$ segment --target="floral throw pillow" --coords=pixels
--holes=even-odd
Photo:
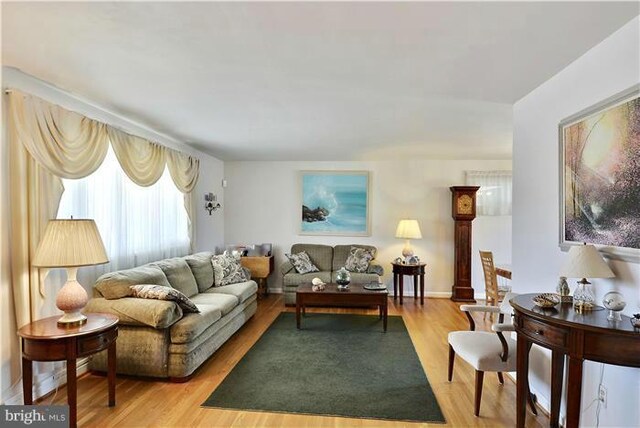
[[[369,249],[351,246],[349,255],[346,260],[345,265],[346,270],[353,272],[358,272],[362,273],[367,272],[370,263],[374,256],[372,251]]]
[[[248,281],[249,279],[238,258],[232,255],[226,254],[212,256],[212,264],[214,271],[214,286],[221,286]]]
[[[138,285],[134,285],[130,286],[133,297],[158,300],[173,301],[186,313],[199,313],[200,311],[197,307],[188,297],[178,290],[170,287],[152,284],[142,284]]]
[[[295,254],[284,254],[290,261],[293,265],[295,269],[298,273],[303,274],[314,272],[318,272],[319,270],[313,263],[306,252],[302,250],[302,252]]]

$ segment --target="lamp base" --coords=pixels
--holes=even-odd
[[[86,305],[88,301],[88,296],[85,290],[82,286],[76,279],[77,267],[69,267],[67,270],[67,281],[64,286],[60,289],[56,297],[56,307],[65,313],[57,322],[59,326],[71,327],[86,323],[87,317],[80,312]]]
[[[414,255],[414,252],[412,247],[411,246],[410,241],[408,238],[405,242],[405,245],[402,251],[402,254],[405,259],[405,261],[409,261],[407,260]]]

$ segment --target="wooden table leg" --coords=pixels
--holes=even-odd
[[[579,425],[581,399],[582,373],[583,359],[569,355],[568,360],[568,377],[567,400],[567,413],[566,428],[577,428]]]
[[[25,405],[33,405],[32,386],[33,381],[32,374],[32,361],[22,356],[22,365],[23,399]]]
[[[425,276],[426,275],[422,274],[420,276],[420,304],[423,305],[424,305],[424,292],[425,280]]]
[[[396,273],[394,273],[393,281],[394,289],[394,297],[393,295],[394,301],[397,299],[398,289],[398,274]]]
[[[517,383],[516,406],[516,424],[517,428],[525,428],[526,412],[526,405],[529,388],[528,387],[528,364],[530,345],[529,340],[522,334],[517,335]]]
[[[403,287],[404,275],[400,274],[399,277],[399,299],[400,305],[403,305]]]
[[[379,319],[382,319],[383,317],[383,305],[379,305]]]
[[[75,357],[70,357],[66,359],[67,383],[67,399],[69,407],[70,419],[69,423],[71,428],[75,428],[77,425],[77,389],[76,366],[76,361]]]
[[[556,428],[559,427],[559,418],[562,390],[564,366],[564,354],[561,352],[553,350],[552,353],[551,378],[551,391],[550,414],[550,427]]]
[[[418,299],[418,277],[417,275],[413,275],[414,294],[414,301]]]
[[[300,329],[301,319],[301,297],[299,294],[296,298],[296,323],[297,329]]]
[[[388,311],[388,305],[387,298],[385,295],[385,300],[383,306],[382,304],[383,310],[383,327],[385,333],[387,331]]]
[[[114,340],[109,347],[107,351],[108,369],[108,395],[109,399],[108,403],[109,407],[115,406],[116,402],[115,394],[116,378],[116,343]]]

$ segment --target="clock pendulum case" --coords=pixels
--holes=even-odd
[[[472,245],[472,222],[476,215],[476,193],[480,187],[476,186],[452,186],[450,189],[452,193],[452,216],[455,222],[454,235],[454,248],[455,253],[454,262],[454,283],[452,287],[452,300],[462,302],[475,302],[474,295],[474,290],[471,283],[471,271],[472,261],[471,257]]]

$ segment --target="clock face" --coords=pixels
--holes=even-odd
[[[473,215],[473,201],[471,196],[465,194],[460,196],[457,201],[457,208],[458,214]]]

